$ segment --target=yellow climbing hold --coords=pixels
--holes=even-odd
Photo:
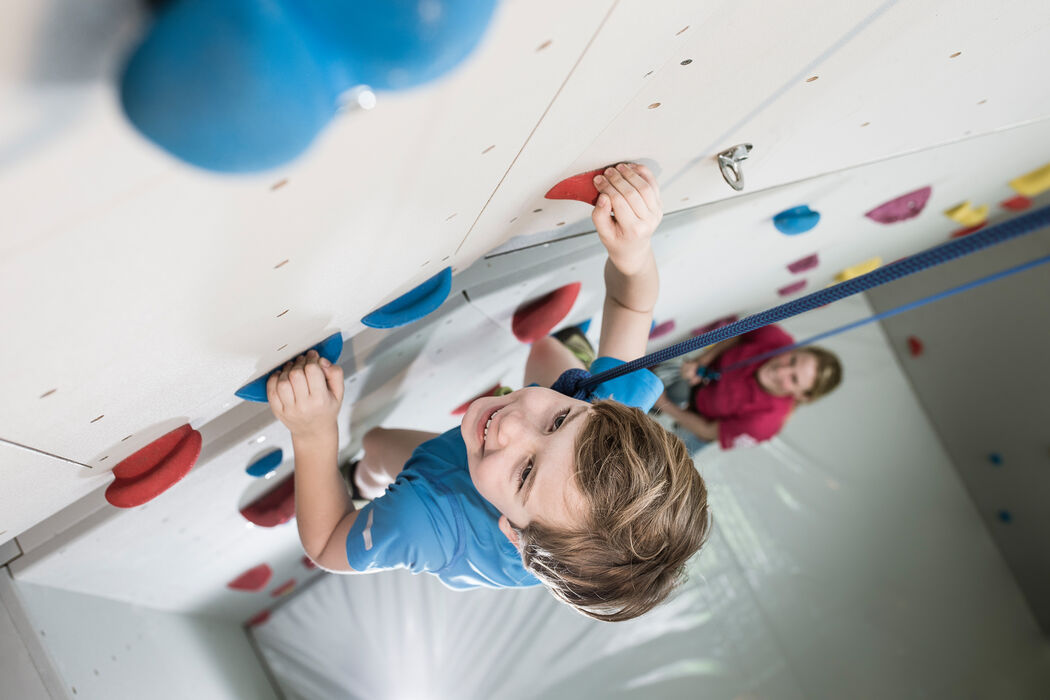
[[[1029,197],[1038,195],[1050,189],[1050,163],[1045,165],[1022,176],[1010,181],[1009,184],[1018,193]]]
[[[870,259],[842,270],[834,277],[834,282],[843,282],[868,273],[873,271],[882,266],[882,261],[881,257],[874,257]]]
[[[970,227],[979,225],[986,220],[989,209],[987,204],[974,208],[969,201],[967,201],[944,211],[944,214],[949,218],[965,227]]]

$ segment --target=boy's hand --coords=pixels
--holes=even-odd
[[[621,163],[615,167],[606,168],[604,175],[595,176],[594,183],[600,194],[591,218],[614,266],[626,275],[632,275],[646,264],[650,248],[650,240],[663,215],[658,186],[652,172],[645,165]]]
[[[312,350],[286,364],[280,371],[272,373],[267,382],[267,396],[274,415],[287,427],[294,437],[307,437],[329,431],[335,426],[344,391],[342,368],[320,357],[316,351]]]

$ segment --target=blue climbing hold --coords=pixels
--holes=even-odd
[[[279,3],[254,0],[173,0],[159,13],[153,28],[127,62],[120,86],[121,103],[128,118],[147,138],[187,163],[210,170],[224,172],[248,172],[268,169],[285,163],[303,152],[337,111],[339,94],[353,81],[348,75],[340,75],[322,46],[294,22],[293,13]]]
[[[1001,454],[996,452],[988,454],[988,460],[992,465],[998,466],[1003,463],[1003,458]]]
[[[820,220],[820,212],[813,211],[806,205],[796,207],[785,210],[773,217],[774,226],[782,233],[789,235],[794,235],[806,232],[814,228]]]
[[[264,403],[268,401],[266,394],[266,384],[269,377],[273,372],[279,370],[283,363],[262,376],[245,385],[235,393],[237,397],[250,401]],[[341,333],[335,333],[316,345],[300,353],[296,353],[295,358],[311,349],[317,351],[320,356],[333,364],[337,362],[342,352],[343,340]]]
[[[1013,519],[1012,513],[1009,510],[1002,509],[997,512],[997,517],[1002,523],[1007,524],[1011,523]]]
[[[577,327],[582,334],[586,334],[591,326],[592,319],[589,318],[578,324],[577,323]]]
[[[277,469],[281,464],[283,460],[283,452],[279,447],[252,462],[246,469],[246,473],[253,477],[260,478],[265,477]]]
[[[452,268],[448,267],[408,292],[362,318],[361,322],[368,327],[384,329],[394,328],[416,321],[437,309],[446,299],[451,289]]]
[[[447,73],[468,56],[480,42],[494,13],[497,0],[295,0],[295,10],[318,36],[362,82],[377,90],[391,90],[409,88],[435,79]]]

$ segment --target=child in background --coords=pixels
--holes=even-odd
[[[337,469],[338,429],[336,421],[343,394],[343,371],[311,351],[271,376],[266,387],[273,412],[291,431],[295,458],[296,511],[300,537],[307,555],[329,571],[360,572],[399,568],[432,573],[452,588],[532,586],[540,583],[579,612],[607,622],[635,618],[662,601],[680,580],[686,562],[706,540],[710,525],[706,488],[681,441],[644,415],[663,389],[656,376],[644,369],[597,387],[596,396],[615,397],[590,403],[573,399],[547,388],[564,370],[580,364],[556,339],[547,338],[532,347],[524,381],[539,384],[503,396],[478,399],[467,410],[460,426],[439,436],[417,431],[373,430],[364,438],[365,455],[357,466],[355,483],[373,502],[356,511]],[[645,166],[621,164],[594,178],[600,196],[591,217],[609,256],[605,268],[606,294],[596,373],[644,354],[658,290],[658,273],[649,240],[663,215],[655,178]]]

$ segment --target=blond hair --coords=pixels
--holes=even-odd
[[[657,606],[684,578],[685,562],[705,543],[711,526],[706,487],[682,441],[636,409],[613,401],[598,401],[578,437],[575,452],[575,480],[589,506],[585,527],[577,531],[553,529],[535,521],[517,531],[524,565],[548,587],[555,596],[585,615],[604,621],[620,621],[636,617]]]
[[[798,351],[810,353],[815,359],[817,363],[817,368],[813,386],[804,393],[804,400],[808,403],[828,394],[840,384],[843,374],[840,360],[835,354],[821,347],[815,346],[807,346]]]

